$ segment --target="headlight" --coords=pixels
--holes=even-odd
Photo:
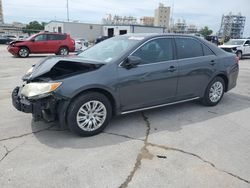
[[[48,94],[53,91],[57,89],[62,83],[60,82],[56,83],[31,83],[27,84],[23,87],[21,91],[21,95],[22,95],[29,98],[32,97],[36,97],[40,95]]]

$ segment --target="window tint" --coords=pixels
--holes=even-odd
[[[203,52],[201,44],[197,41],[193,39],[189,38],[178,38],[175,40],[176,42],[178,57],[180,59],[189,58],[203,56]]]
[[[47,39],[46,35],[39,35],[35,37],[35,41],[43,41],[47,40]]]
[[[247,40],[245,44],[249,44],[250,46],[250,40],[248,40],[248,42]]]
[[[208,46],[203,45],[204,56],[213,55],[215,54],[207,47]]]
[[[161,39],[156,39],[149,42],[144,45],[131,55],[139,57],[142,59],[142,63],[145,64],[167,61],[175,59],[173,57],[172,39],[163,38]]]
[[[48,40],[64,40],[66,37],[66,35],[53,34],[49,34],[51,35],[48,35]]]

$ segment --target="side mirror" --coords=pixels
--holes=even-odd
[[[33,38],[29,41],[34,42],[35,42],[35,39]]]
[[[123,64],[123,68],[124,67],[127,69],[129,69],[137,67],[137,65],[138,65],[142,63],[142,59],[140,57],[134,56],[129,56],[125,61]]]

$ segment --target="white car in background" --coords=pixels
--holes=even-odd
[[[83,39],[75,39],[75,51],[83,51],[87,49],[89,45],[89,42],[87,40]]]
[[[244,56],[250,55],[250,39],[232,39],[230,40],[224,44],[219,46],[222,49],[226,51],[231,53],[235,53],[238,57],[240,60]]]

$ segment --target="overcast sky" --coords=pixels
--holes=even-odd
[[[244,35],[246,36],[250,36],[250,0],[236,0],[234,1],[224,0],[166,0],[161,1],[159,0],[90,0],[86,1],[80,0],[69,0],[70,16],[70,20],[79,20],[80,22],[101,23],[101,19],[108,13],[121,15],[124,16],[130,15],[139,18],[143,16],[154,16],[154,9],[158,7],[159,1],[171,7],[174,3],[173,16],[174,20],[181,19],[185,19],[188,24],[197,24],[199,27],[208,26],[217,32],[220,26],[222,14],[227,14],[231,11],[236,14],[240,12],[247,17]],[[4,18],[5,22],[9,23],[15,21],[27,23],[33,20],[43,21],[47,22],[51,20],[67,20],[66,7],[66,0],[2,0],[3,4]]]

